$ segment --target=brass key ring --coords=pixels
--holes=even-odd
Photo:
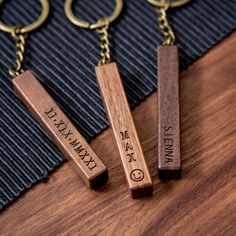
[[[66,15],[71,22],[76,25],[83,28],[93,29],[97,29],[103,27],[108,23],[109,24],[113,22],[120,14],[123,7],[123,0],[116,0],[116,6],[111,16],[104,18],[102,21],[100,20],[95,23],[90,23],[86,21],[79,19],[75,16],[72,10],[72,6],[73,0],[66,0],[65,5],[65,11]]]
[[[20,33],[24,34],[34,30],[44,23],[44,22],[48,16],[49,12],[49,4],[48,0],[39,0],[41,4],[42,7],[42,11],[40,16],[36,21],[29,25],[25,26],[21,28],[20,29]],[[4,31],[8,33],[12,33],[14,31],[15,27],[13,26],[9,26],[0,21],[0,30]],[[3,2],[5,0],[0,0],[0,7]]]
[[[171,8],[179,7],[189,2],[191,0],[177,0],[172,2],[169,0],[147,0],[147,2],[157,7],[161,7],[162,8],[167,6]]]

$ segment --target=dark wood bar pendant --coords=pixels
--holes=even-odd
[[[100,65],[96,67],[96,72],[97,80],[104,103],[110,122],[119,151],[121,158],[127,181],[132,194],[133,198],[137,198],[152,194],[152,182],[145,160],[134,124],[123,86],[116,63],[107,63],[109,64]]]
[[[51,139],[64,156],[74,168],[89,187],[95,189],[105,183],[108,178],[108,172],[106,167],[91,148],[89,145],[71,122],[41,85],[39,82],[30,71],[26,71],[13,79],[13,86],[17,95],[30,111],[34,117],[40,124]]]
[[[165,45],[161,46],[158,46],[158,167],[159,177],[163,179],[173,179],[181,177],[181,164],[180,141],[180,121],[179,98],[179,66],[178,47],[175,45]]]

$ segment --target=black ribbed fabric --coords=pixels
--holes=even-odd
[[[107,119],[104,111],[95,80],[94,66],[99,61],[100,41],[97,34],[88,30],[84,30],[72,25],[65,17],[63,8],[64,0],[52,0],[50,17],[44,26],[32,33],[28,39],[25,65],[33,72],[78,128],[88,139],[93,137],[107,127]],[[7,33],[0,32],[0,161],[0,208],[2,209],[33,184],[43,179],[64,160],[62,156],[54,146],[27,110],[15,96],[12,89],[11,79],[6,72],[15,59],[15,46],[14,42]],[[118,63],[130,105],[133,107],[152,92],[156,87],[156,45],[162,42],[162,37],[158,28],[156,11],[144,0],[125,0],[123,14],[117,22],[110,27],[110,35],[112,58]],[[236,24],[236,0],[227,1],[217,0],[195,0],[184,7],[169,12],[170,20],[176,34],[180,48],[181,69],[185,69],[188,65],[201,56],[210,48],[235,28]],[[1,19],[5,22],[12,25],[16,23],[24,25],[34,20],[39,16],[41,8],[38,1],[9,0],[1,10]],[[114,6],[115,1],[75,0],[75,13],[85,20],[94,21],[101,16],[110,14]]]

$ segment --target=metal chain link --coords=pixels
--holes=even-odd
[[[168,5],[165,7],[158,7],[157,9],[159,13],[158,21],[159,23],[160,28],[162,32],[165,37],[165,39],[163,43],[163,45],[172,45],[174,44],[176,39],[173,31],[168,22],[167,15],[166,13],[169,6]]]
[[[96,32],[100,35],[101,43],[100,45],[101,49],[100,54],[101,58],[98,64],[98,65],[102,65],[110,62],[111,57],[110,56],[109,38],[108,33],[109,23],[107,22],[106,21],[106,25],[96,30]]]
[[[13,77],[17,76],[24,71],[23,68],[23,63],[25,51],[25,47],[27,34],[22,34],[21,32],[21,28],[19,27],[15,27],[12,32],[11,34],[14,39],[15,39],[16,43],[16,57],[15,66],[9,68],[9,74]]]

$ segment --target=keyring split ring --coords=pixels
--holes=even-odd
[[[116,6],[111,16],[103,18],[103,20],[100,20],[95,23],[92,24],[86,21],[78,19],[74,14],[72,10],[72,6],[73,0],[66,0],[65,7],[65,11],[66,15],[71,22],[76,25],[83,28],[93,29],[97,29],[102,27],[106,25],[108,21],[109,24],[113,22],[120,14],[122,10],[123,6],[123,0],[116,0]]]
[[[168,7],[172,8],[179,7],[189,2],[191,0],[177,0],[172,2],[169,0],[165,1],[161,0],[147,0],[147,2],[157,7],[166,7],[168,4]]]
[[[34,30],[44,23],[44,22],[47,18],[49,13],[49,4],[48,0],[39,0],[41,4],[42,8],[42,11],[40,16],[36,21],[29,25],[22,27],[20,32],[23,33],[27,33]],[[14,26],[9,26],[0,21],[0,30],[4,31],[8,33],[12,33],[15,28]],[[0,0],[0,7],[3,2],[5,0]]]

